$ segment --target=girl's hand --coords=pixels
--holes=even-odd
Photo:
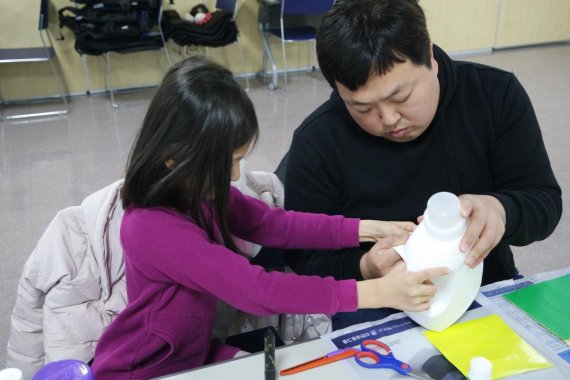
[[[361,281],[357,283],[358,295],[358,308],[368,308],[389,307],[409,311],[424,311],[429,309],[431,300],[437,289],[430,279],[450,273],[448,269],[443,267],[432,268],[421,271],[413,272],[407,271],[403,262],[396,265],[393,270],[388,273],[383,277],[372,280]]]
[[[359,241],[364,242],[375,242],[388,236],[407,236],[416,228],[415,224],[411,222],[389,221],[365,220],[361,220],[359,226]]]

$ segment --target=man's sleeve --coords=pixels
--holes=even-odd
[[[285,192],[285,208],[289,210],[322,213],[333,215],[342,215],[342,188],[341,173],[334,154],[316,146],[312,142],[314,138],[305,136],[298,131],[295,132],[289,154],[286,171]],[[285,252],[285,261],[296,273],[324,276],[332,276],[337,279],[362,279],[360,268],[360,259],[367,250],[362,248],[355,248],[342,250],[293,250]]]
[[[518,80],[513,76],[505,93],[500,118],[497,125],[496,148],[492,166],[496,192],[491,193],[501,201],[506,211],[506,229],[504,239],[508,244],[522,246],[547,237],[553,232],[561,217],[562,209],[561,189],[554,175],[535,113],[528,95]]]

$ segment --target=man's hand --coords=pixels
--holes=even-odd
[[[470,267],[473,268],[477,266],[501,240],[505,232],[506,218],[506,213],[503,206],[497,198],[487,195],[482,195],[464,194],[459,197],[461,201],[461,216],[468,219],[468,227],[460,244],[460,250],[468,254],[464,262]]]
[[[403,260],[393,248],[393,247],[404,244],[407,239],[407,235],[403,236],[389,236],[378,241],[367,253],[362,256],[360,263],[361,272],[364,279],[369,279],[381,277],[388,273],[397,264]]]

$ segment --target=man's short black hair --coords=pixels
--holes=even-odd
[[[317,55],[321,71],[331,86],[335,89],[337,81],[353,91],[364,85],[372,75],[385,75],[395,64],[408,60],[417,65],[431,66],[431,45],[424,13],[417,0],[338,0],[332,11],[323,18],[317,34]]]

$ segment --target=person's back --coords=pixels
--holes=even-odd
[[[561,192],[552,171],[530,100],[521,85],[512,74],[494,68],[463,62],[455,62],[429,40],[423,13],[416,0],[339,1],[333,11],[325,17],[317,35],[317,51],[322,73],[334,89],[330,99],[304,121],[295,133],[288,157],[285,206],[289,209],[388,220],[415,220],[423,211],[428,198],[436,192],[447,191],[461,195],[465,216],[469,216],[470,226],[462,245],[462,250],[469,253],[466,263],[475,266],[485,257],[484,284],[517,276],[510,245],[524,245],[547,237],[557,225],[562,209]],[[389,267],[370,245],[350,250],[288,252],[286,261],[297,273],[360,279],[381,276]],[[378,310],[333,316],[333,328],[384,317],[391,310]]]

